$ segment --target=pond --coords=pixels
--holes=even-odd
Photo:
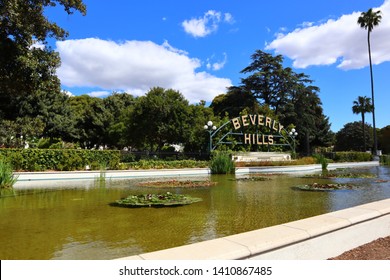
[[[376,178],[354,178],[330,179],[302,178],[297,175],[268,175],[269,180],[240,180],[251,175],[188,177],[193,180],[210,180],[216,182],[215,186],[196,188],[155,189],[146,187],[140,187],[138,183],[147,179],[135,179],[115,181],[107,181],[104,185],[93,182],[63,187],[24,189],[15,188],[15,194],[0,198],[0,225],[1,229],[0,246],[0,259],[93,259],[113,259],[207,240],[279,224],[383,199],[390,198],[390,167],[370,167],[363,171],[375,174]],[[202,198],[201,202],[179,207],[157,208],[125,208],[109,206],[111,202],[133,194],[166,192],[166,191],[189,194],[194,197]],[[320,181],[324,182],[351,183],[358,187],[352,190],[317,192],[293,190],[293,186]],[[149,182],[158,178],[148,178]]]

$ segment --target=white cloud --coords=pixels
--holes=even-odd
[[[223,68],[225,65],[227,61],[227,57],[226,53],[222,54],[224,55],[224,59],[222,61],[211,63],[210,60],[212,59],[208,59],[207,65],[205,66],[209,69],[213,69],[211,70],[217,71]]]
[[[33,43],[30,47],[30,49],[34,49],[33,48],[44,50],[46,46],[45,44],[39,41],[37,41]]]
[[[232,23],[230,24],[234,23],[234,19],[232,15],[229,13],[225,13],[224,16],[224,21],[228,23]]]
[[[221,14],[223,13],[212,10],[210,10],[205,13],[203,17],[197,18],[191,18],[193,19],[182,21],[182,25],[186,33],[190,34],[194,37],[204,37],[214,32],[218,29],[218,26],[221,22],[232,23],[234,22],[233,16],[229,13]]]
[[[107,91],[94,91],[86,94],[92,97],[105,97],[111,94],[111,92]]]
[[[62,93],[70,97],[74,96],[75,95],[71,92],[66,90],[63,90]]]
[[[190,58],[186,52],[174,48],[165,41],[161,46],[149,41],[128,41],[120,43],[92,38],[78,40],[57,41],[57,50],[60,54],[62,63],[58,71],[58,75],[63,85],[69,87],[83,87],[98,88],[104,91],[125,91],[134,95],[143,95],[153,87],[171,88],[179,91],[191,102],[198,102],[202,100],[210,101],[217,95],[225,92],[227,87],[231,85],[231,80],[213,76],[205,72],[195,72],[201,66],[201,62],[195,58]]]
[[[363,29],[357,24],[357,20],[362,12],[355,12],[351,14],[344,15],[337,19],[333,19],[321,24],[307,23],[305,22],[301,24],[302,27],[286,34],[278,33],[276,39],[266,45],[266,50],[275,50],[276,53],[284,55],[293,60],[293,66],[297,68],[304,68],[314,65],[330,65],[336,63],[338,68],[345,69],[356,69],[364,67],[368,65],[367,45],[367,31]],[[382,13],[382,22],[371,32],[372,59],[374,64],[379,64],[390,60],[390,42],[387,35],[390,34],[390,0],[386,0],[382,6],[374,9],[375,10],[379,9]]]

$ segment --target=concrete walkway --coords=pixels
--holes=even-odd
[[[215,239],[168,249],[120,258],[122,260],[237,260],[241,259],[262,260],[323,260],[340,255],[344,252],[370,242],[381,237],[386,237],[390,235],[390,199],[383,200],[308,218],[265,228]]]
[[[100,177],[100,171],[73,171],[67,172],[18,172],[14,173],[19,177],[14,187],[26,187],[43,186],[48,184],[53,185],[59,185],[73,183],[80,181],[89,182],[87,181],[92,181]],[[106,171],[104,175],[106,179],[110,180],[133,179],[138,178],[161,177],[178,177],[201,176],[206,176],[210,175],[210,170],[207,168],[190,168],[186,169],[164,169],[140,170]],[[321,164],[315,164],[313,165],[287,166],[261,167],[239,168],[236,169],[236,175],[255,173],[285,173],[292,174],[307,173],[321,171]],[[374,166],[379,166],[379,162],[375,161],[370,162],[344,163],[332,163],[328,165],[328,169],[330,170],[338,168],[348,168]]]

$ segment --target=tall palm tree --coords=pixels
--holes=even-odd
[[[381,11],[379,10],[374,12],[371,7],[367,12],[362,12],[357,22],[360,26],[360,27],[365,29],[368,30],[367,43],[368,41],[368,51],[369,55],[370,73],[371,83],[372,105],[373,109],[372,113],[373,117],[373,131],[374,145],[373,154],[377,156],[377,137],[375,121],[375,113],[374,90],[374,86],[371,55],[370,34],[375,26],[379,25],[380,22],[382,17],[381,16]]]
[[[361,114],[362,120],[363,137],[364,141],[364,151],[366,151],[366,146],[365,127],[365,113],[368,113],[373,111],[373,107],[371,103],[371,99],[365,96],[358,96],[358,99],[353,102],[353,105],[352,110],[354,114]]]

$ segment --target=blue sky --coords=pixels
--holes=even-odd
[[[50,45],[60,53],[62,64],[57,73],[61,80],[63,89],[74,95],[86,94],[103,97],[114,91],[125,92],[138,96],[146,93],[151,88],[157,86],[179,90],[192,104],[203,100],[210,102],[218,94],[225,93],[227,86],[240,84],[240,79],[245,77],[239,72],[251,63],[250,57],[257,49],[284,56],[285,65],[293,68],[295,72],[308,74],[319,88],[325,115],[329,117],[334,132],[340,130],[347,122],[360,121],[360,116],[353,114],[351,107],[358,96],[371,97],[366,34],[356,23],[361,12],[373,8],[382,10],[382,22],[372,33],[372,50],[374,66],[376,116],[376,127],[381,128],[390,124],[390,85],[389,81],[390,65],[390,0],[319,0],[315,1],[301,0],[279,0],[269,1],[247,0],[205,0],[189,1],[167,0],[163,1],[149,0],[138,1],[128,0],[97,1],[83,0],[87,7],[87,16],[78,14],[68,15],[59,8],[49,8],[47,16],[69,32],[69,37],[64,41],[57,42],[49,40]],[[372,123],[372,115],[366,115],[367,122]]]

